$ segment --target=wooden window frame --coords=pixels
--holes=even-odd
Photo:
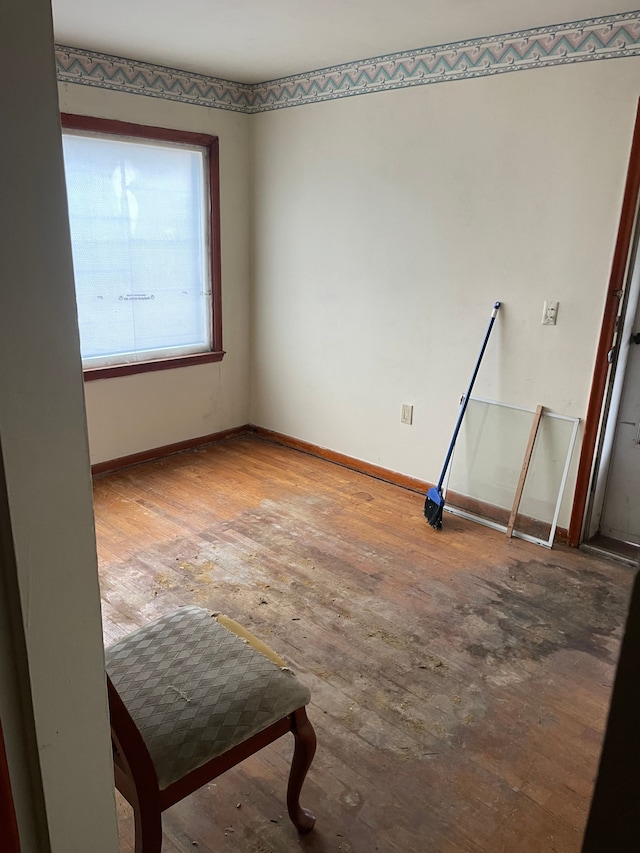
[[[66,113],[61,113],[62,130],[75,130],[158,141],[199,146],[206,149],[208,155],[209,225],[209,240],[212,311],[211,350],[207,352],[102,367],[84,368],[83,372],[85,381],[94,380],[222,361],[225,353],[222,346],[221,244],[220,227],[219,138],[211,135]]]

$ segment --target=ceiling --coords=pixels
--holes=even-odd
[[[321,0],[173,0],[52,0],[55,42],[61,44],[248,83],[260,82],[328,66],[400,51],[635,10],[640,4],[639,0]]]

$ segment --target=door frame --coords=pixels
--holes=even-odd
[[[640,323],[638,308],[640,294],[640,204],[633,236],[624,296],[618,320],[614,349],[614,356],[603,410],[602,423],[596,449],[590,491],[587,498],[587,504],[582,533],[583,542],[590,542],[593,536],[601,531],[609,490],[608,482],[617,447],[618,425],[627,382],[629,363],[633,349],[631,337],[637,324],[636,317]]]
[[[616,330],[616,323],[624,293],[633,240],[640,193],[640,99],[637,110],[618,232],[606,296],[605,306],[595,361],[595,366],[587,410],[568,535],[569,544],[576,548],[581,542],[588,498],[593,479],[597,444],[605,412],[605,401],[610,380],[611,366],[608,360],[608,354],[613,347]]]

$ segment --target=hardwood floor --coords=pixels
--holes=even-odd
[[[256,437],[246,436],[105,476],[95,480],[95,509],[106,643],[178,606],[192,602],[237,618],[284,656],[313,693],[309,716],[318,734],[318,751],[303,791],[302,803],[317,813],[316,829],[301,840],[287,819],[284,799],[291,743],[284,738],[164,814],[164,853],[235,851],[263,853],[350,851],[354,853],[578,853],[591,795],[632,576],[626,567],[562,547],[548,551],[445,513],[443,532],[434,532],[422,517],[423,496]],[[128,805],[119,799],[122,852],[132,851],[132,823]]]

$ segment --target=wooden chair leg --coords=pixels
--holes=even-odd
[[[135,837],[135,845],[134,849],[135,853],[161,853],[162,841],[162,829],[161,812],[158,810],[141,808],[138,804],[134,809]]]
[[[316,751],[316,737],[315,732],[306,714],[305,708],[299,708],[293,714],[293,722],[292,731],[295,740],[294,753],[289,778],[287,793],[287,806],[289,817],[300,834],[305,834],[311,831],[316,821],[315,815],[300,806],[299,799],[303,783]]]

